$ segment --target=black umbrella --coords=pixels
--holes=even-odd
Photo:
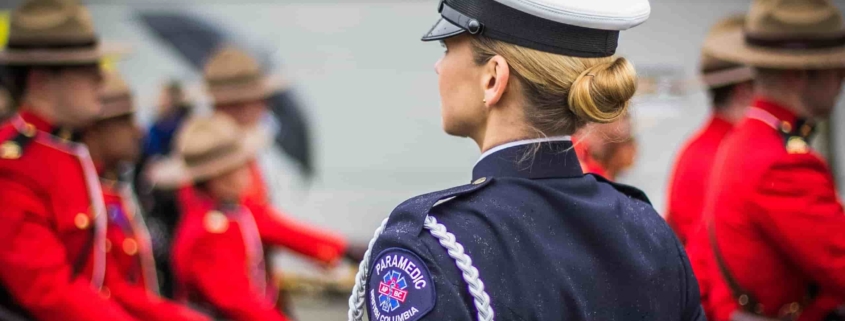
[[[223,44],[237,44],[241,38],[228,36],[219,26],[198,17],[183,13],[169,12],[143,12],[137,14],[143,24],[161,41],[167,44],[178,52],[191,66],[201,71],[206,61],[213,52]],[[314,171],[311,152],[311,143],[309,125],[299,104],[294,98],[290,90],[283,90],[272,96],[268,101],[272,113],[279,123],[281,129],[275,140],[282,148],[284,152],[298,163],[302,175],[307,178],[312,178]],[[270,70],[272,62],[267,54],[255,55],[264,59],[263,63],[265,70]]]

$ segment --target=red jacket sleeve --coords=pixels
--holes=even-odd
[[[103,298],[91,288],[89,280],[82,278],[71,279],[71,269],[63,243],[57,236],[49,218],[49,214],[40,201],[36,193],[12,179],[0,179],[0,194],[0,212],[4,220],[0,228],[0,267],[0,280],[18,302],[30,311],[36,319],[44,321],[56,320],[69,321],[102,320],[134,320],[115,303]]]
[[[288,218],[267,205],[250,205],[249,207],[253,214],[263,242],[287,248],[322,262],[330,264],[339,260],[346,250],[347,245],[345,240],[340,236],[326,231],[319,230]]]
[[[186,321],[210,321],[211,319],[198,312],[160,297],[154,293],[149,292],[143,285],[135,285],[131,284],[125,280],[123,271],[121,271],[113,255],[110,255],[107,260],[106,284],[110,291],[113,299],[119,303],[129,313],[141,320],[152,321],[162,320],[175,321],[183,320]]]
[[[755,218],[763,231],[790,261],[801,269],[827,292],[835,293],[841,298],[845,298],[845,232],[845,213],[836,193],[833,178],[827,165],[819,158],[811,153],[801,155],[790,155],[769,168],[762,178],[756,196],[755,205],[762,208],[761,215]]]
[[[196,244],[195,248],[191,251],[190,272],[193,276],[195,286],[209,302],[223,313],[226,317],[235,321],[289,321],[272,304],[256,296],[250,286],[250,281],[245,267],[246,255],[242,248],[244,241],[240,234],[230,226],[228,230],[221,234],[205,234]]]

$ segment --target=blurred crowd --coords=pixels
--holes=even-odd
[[[290,249],[329,269],[344,260],[357,265],[367,250],[334,232],[293,220],[272,200],[266,179],[270,170],[257,161],[260,152],[276,142],[266,120],[270,111],[266,99],[287,90],[283,83],[265,73],[251,53],[232,46],[217,47],[203,65],[204,93],[214,101],[211,114],[198,113],[183,84],[173,79],[162,87],[155,121],[146,131],[137,125],[135,96],[116,68],[101,65],[125,53],[110,50],[98,37],[85,7],[73,1],[26,0],[13,12],[9,43],[0,56],[3,72],[0,108],[0,213],[4,222],[0,230],[0,320],[292,320],[291,304],[274,277],[268,250],[274,246]],[[707,51],[702,54],[700,70],[712,107],[709,117],[678,153],[668,194],[667,221],[685,247],[699,282],[703,305],[710,320],[845,320],[840,307],[845,301],[844,213],[828,165],[810,146],[816,119],[829,116],[830,111],[812,109],[802,114],[785,105],[833,106],[844,76],[833,58],[796,54],[797,58]],[[634,165],[637,154],[636,125],[629,114],[614,123],[587,126],[575,135],[575,149],[584,171],[616,180]],[[726,38],[760,29],[773,35],[767,17],[732,16],[714,25],[705,45],[718,48]],[[821,25],[820,30],[807,27],[792,35],[787,45],[800,52],[805,36],[837,34]],[[815,16],[798,14],[790,21],[822,17],[841,27],[841,15],[831,7],[813,8]],[[799,28],[785,24],[775,31],[789,33]],[[786,10],[771,15],[790,16]]]

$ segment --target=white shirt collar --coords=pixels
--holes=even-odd
[[[482,161],[486,157],[496,152],[512,147],[523,145],[531,144],[548,142],[567,141],[571,141],[571,136],[557,136],[538,138],[534,139],[520,140],[496,146],[488,150],[482,154],[476,163],[476,165]]]

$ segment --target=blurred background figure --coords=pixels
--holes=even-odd
[[[0,126],[0,202],[3,223],[0,227],[0,290],[0,320],[135,320],[115,302],[108,299],[108,291],[103,285],[106,260],[105,254],[106,215],[95,167],[85,146],[72,141],[73,130],[82,128],[98,117],[101,111],[98,94],[102,81],[99,62],[105,55],[87,9],[75,1],[26,0],[12,13],[8,45],[0,54],[0,62],[7,73],[6,83],[13,93],[13,100],[20,104],[19,112]]]
[[[171,80],[162,87],[157,108],[156,118],[144,140],[144,145],[143,156],[145,159],[150,157],[163,156],[170,154],[172,146],[172,141],[176,133],[187,118],[191,115],[194,108],[189,100],[185,91],[181,83],[177,80]]]
[[[638,147],[634,133],[634,124],[630,114],[626,114],[618,120],[607,124],[590,124],[579,130],[575,137],[575,149],[584,172],[599,175],[611,180],[615,180],[621,175],[634,166],[636,160]]]
[[[210,320],[204,316],[158,296],[159,288],[151,238],[144,217],[131,186],[127,171],[140,157],[142,134],[135,121],[135,109],[132,94],[126,83],[117,72],[107,70],[104,74],[104,84],[100,94],[102,111],[96,121],[81,132],[81,140],[89,149],[92,159],[98,169],[108,221],[105,250],[107,254],[107,266],[103,291],[106,297],[112,299],[139,320]]]
[[[718,59],[703,52],[700,64],[701,80],[707,86],[711,105],[711,111],[706,122],[684,145],[678,153],[671,179],[668,195],[667,221],[686,248],[694,271],[704,271],[709,269],[708,264],[713,254],[709,250],[707,244],[690,244],[689,241],[695,239],[693,233],[705,233],[702,223],[704,202],[707,193],[709,180],[719,147],[734,125],[742,119],[753,95],[753,70],[749,67]],[[739,15],[720,20],[711,30],[708,37],[713,38],[723,33],[739,30],[744,26],[746,17]],[[713,307],[709,305],[710,283],[706,273],[697,273],[697,277],[703,305],[705,312],[711,320],[715,317]]]
[[[153,250],[156,266],[161,284],[161,294],[166,297],[173,298],[173,277],[170,262],[171,254],[172,236],[180,216],[175,194],[172,190],[158,188],[145,174],[150,166],[154,166],[157,162],[171,154],[174,137],[186,120],[192,115],[194,108],[181,83],[176,80],[171,80],[162,87],[158,99],[156,118],[143,140],[142,154],[135,168],[134,186],[138,193],[138,199],[142,209],[150,215],[148,220],[153,240]]]
[[[845,213],[828,163],[810,145],[816,123],[831,116],[841,92],[845,69],[845,38],[842,12],[828,0],[756,0],[752,4],[744,27],[715,36],[705,42],[705,51],[716,58],[755,67],[754,99],[743,118],[720,146],[709,181],[704,208],[706,233],[695,233],[696,241],[709,245],[712,253],[707,269],[695,270],[696,275],[704,275],[709,286],[708,301],[715,321],[765,319],[790,320],[844,320],[837,308],[845,299]]]
[[[174,267],[178,281],[177,296],[213,316],[239,321],[256,320],[289,320],[276,306],[278,291],[272,276],[268,272],[264,254],[264,244],[286,246],[322,260],[328,264],[336,263],[345,246],[344,241],[336,237],[309,231],[314,237],[304,238],[300,228],[297,234],[289,233],[291,222],[280,221],[265,203],[256,202],[246,197],[252,181],[250,166],[261,143],[261,137],[243,130],[228,116],[219,113],[207,118],[192,119],[179,134],[178,146],[184,165],[184,173],[193,185],[184,187],[179,191],[183,214],[174,242]]]
[[[15,105],[9,92],[5,87],[0,87],[0,122],[5,120],[12,116],[15,112]]]
[[[686,244],[693,231],[700,226],[707,183],[715,161],[716,154],[722,142],[736,123],[742,119],[753,95],[753,70],[749,67],[719,59],[702,52],[700,68],[702,82],[707,86],[711,106],[708,118],[701,128],[689,138],[677,155],[671,180],[668,198],[668,208],[666,218],[675,231],[682,243]],[[709,36],[711,38],[726,32],[736,31],[742,28],[745,22],[744,16],[733,16],[720,21],[711,30]]]

